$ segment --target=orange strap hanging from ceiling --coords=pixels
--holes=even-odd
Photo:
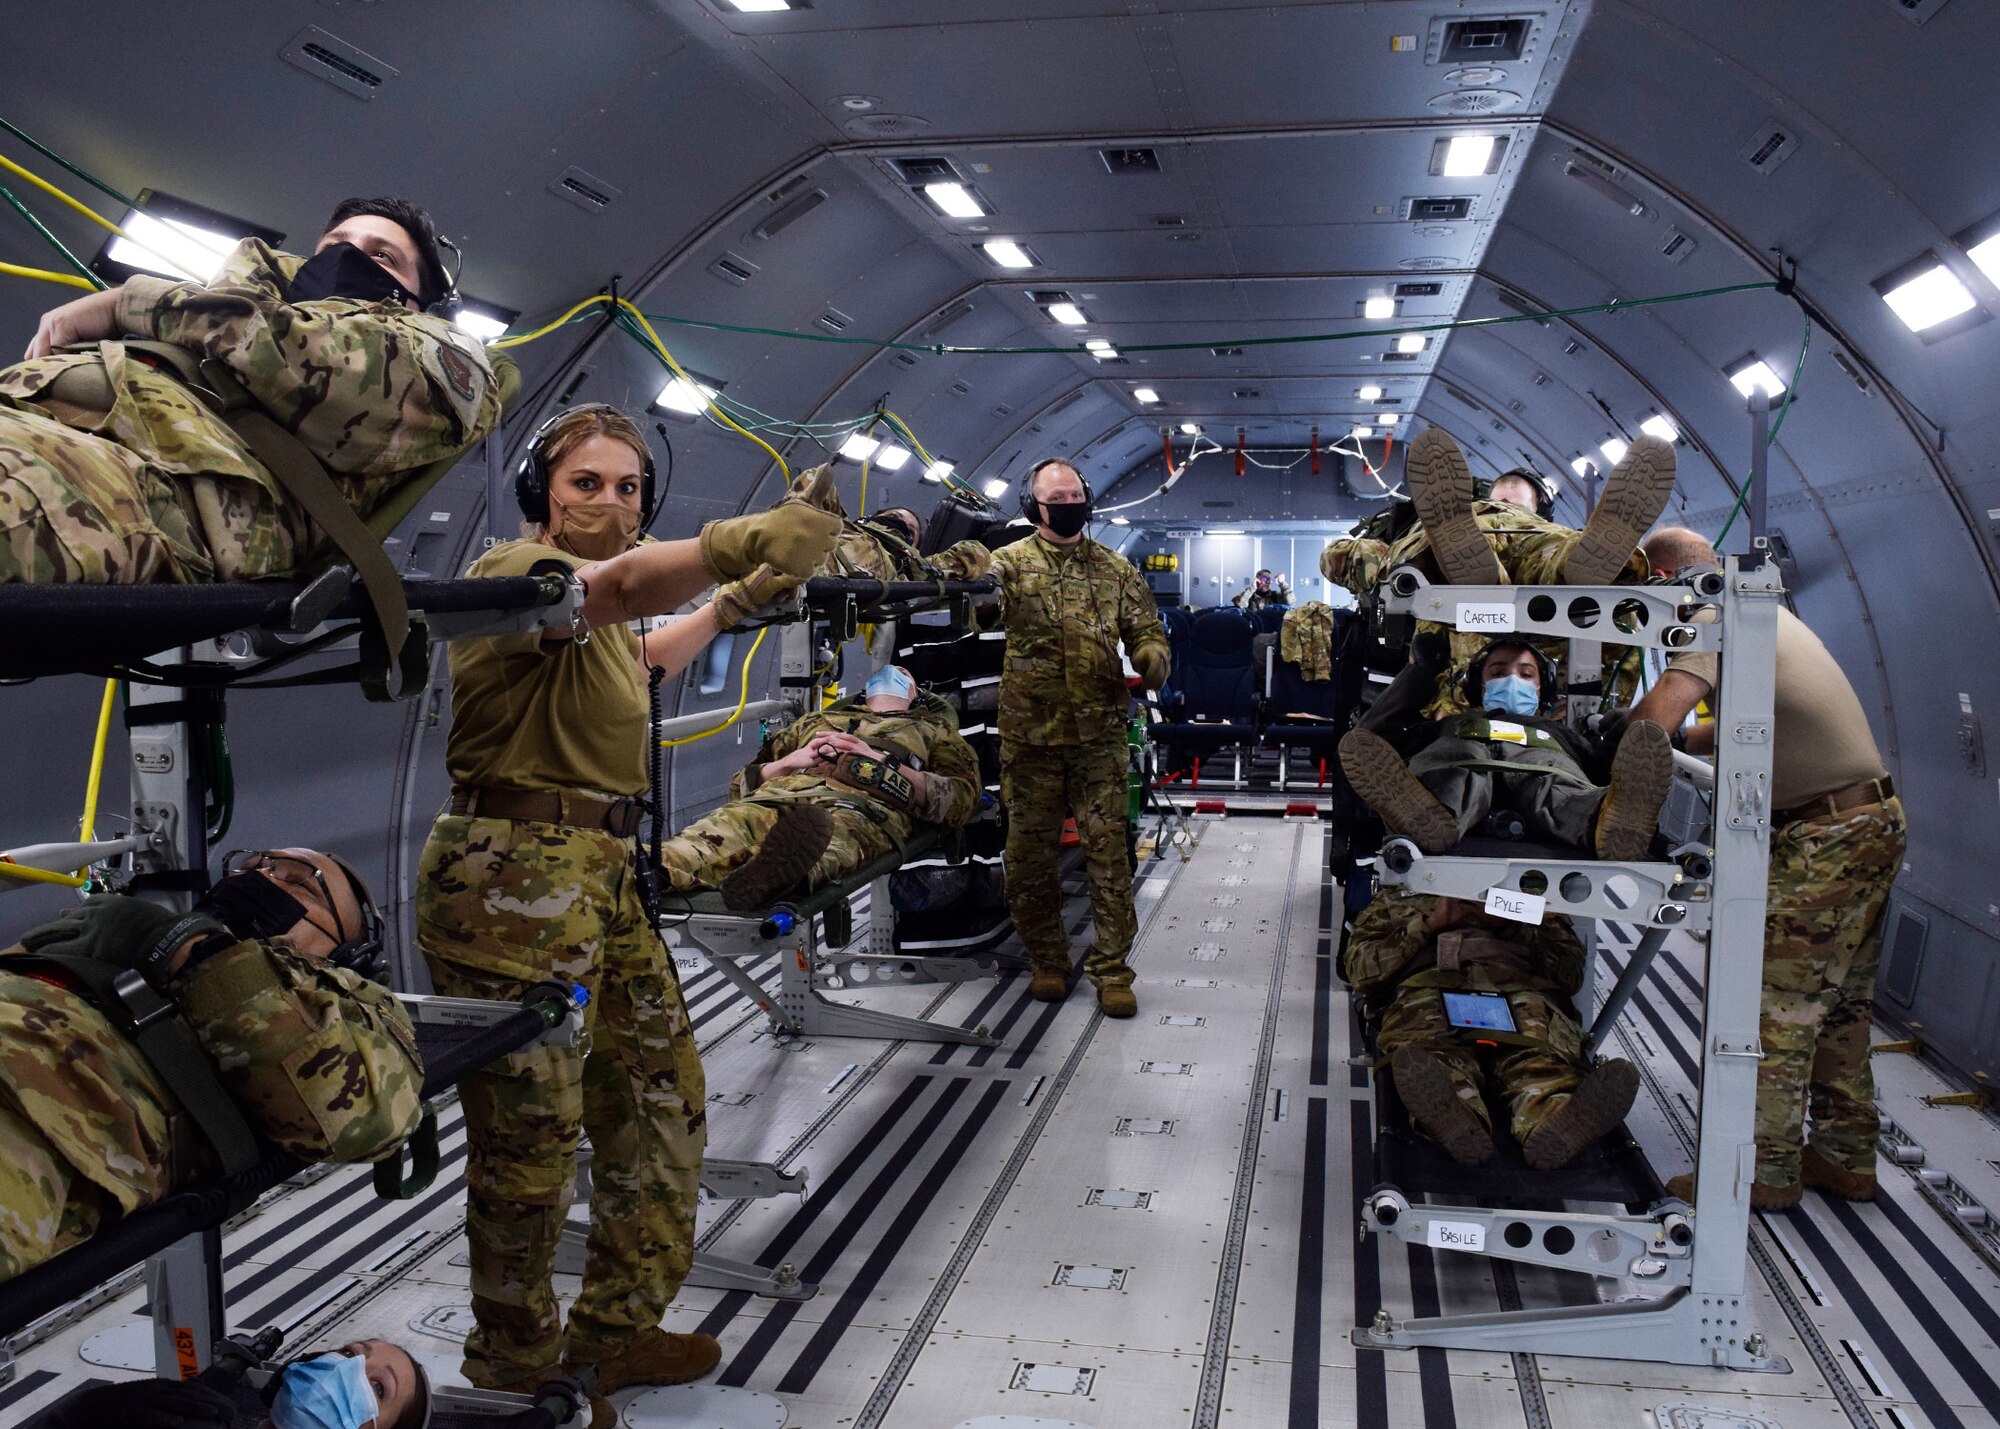
[[[1163,452],[1164,468],[1166,475],[1170,477],[1174,475],[1174,466],[1172,453],[1171,432],[1169,428],[1162,427],[1161,431],[1163,442]]]
[[[1319,434],[1319,428],[1315,426],[1311,429],[1310,450],[1310,471],[1312,475],[1318,476],[1321,470],[1320,461]]]
[[[1239,427],[1235,459],[1235,474],[1240,477],[1247,474],[1247,462],[1245,448],[1246,432],[1244,428]]]

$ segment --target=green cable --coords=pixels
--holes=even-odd
[[[1800,354],[1795,365],[1792,381],[1788,386],[1776,417],[1767,435],[1766,447],[1773,445],[1788,413],[1798,388],[1812,331],[1812,322],[1808,320],[1803,335]],[[1731,529],[1737,515],[1744,510],[1753,477],[1746,477],[1727,517],[1713,544],[1718,550]]]
[[[67,246],[48,229],[42,223],[10,189],[0,183],[0,197],[10,206],[51,246],[59,253],[66,263],[98,290],[104,290],[108,285],[76,257]]]
[[[71,163],[1,116],[0,127],[54,163],[111,197],[117,199],[129,209],[138,209],[139,205],[132,199],[107,185],[85,170]]]
[[[1409,326],[1278,337],[1224,339],[1212,338],[1190,342],[1117,345],[1120,352],[1155,352],[1193,350],[1218,346],[1270,346],[1307,344],[1357,339],[1378,339],[1413,333],[1445,332],[1518,322],[1594,314],[1778,287],[1776,281],[1759,281],[1643,298],[1615,299],[1602,304]],[[646,318],[654,323],[815,342],[860,345],[941,355],[1074,355],[1084,350],[1077,346],[978,347],[914,343],[750,326],[648,313]]]

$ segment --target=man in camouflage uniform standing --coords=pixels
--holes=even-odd
[[[1856,1201],[1875,1197],[1878,1124],[1869,1054],[1872,1003],[1888,896],[1907,845],[1906,819],[1854,688],[1839,664],[1809,628],[1781,606],[1778,615],[1772,748],[1771,835],[1763,972],[1753,1205],[1764,1210],[1795,1205],[1808,1185]],[[1631,720],[1653,720],[1674,729],[1714,688],[1720,669],[1715,653],[1673,655],[1658,685],[1631,712]],[[1694,531],[1669,527],[1649,535],[1644,549],[1655,570],[1672,577],[1688,566],[1716,563],[1714,547]],[[1712,753],[1715,726],[1695,725],[1685,739],[1691,753]],[[1680,1176],[1667,1183],[1673,1194],[1692,1196],[1692,1177]]]
[[[1622,1120],[1637,1094],[1637,1070],[1623,1059],[1587,1066],[1572,1007],[1587,968],[1583,950],[1567,919],[1554,915],[1538,926],[1501,922],[1471,902],[1384,892],[1360,915],[1346,954],[1345,976],[1378,1017],[1377,1052],[1390,1066],[1397,1093],[1417,1124],[1461,1164],[1482,1165],[1495,1152],[1490,1112],[1484,1094],[1489,1084],[1510,1110],[1510,1129],[1529,1165],[1546,1170],[1563,1166]],[[1504,997],[1515,1029],[1512,1033],[1456,1028],[1447,1018],[1443,994],[1451,990]]]
[[[0,1283],[93,1235],[104,1221],[136,1210],[218,1170],[204,1136],[159,1072],[87,991],[77,960],[137,969],[170,999],[249,1123],[284,1150],[309,1161],[370,1162],[398,1147],[419,1124],[423,1074],[410,1025],[392,993],[326,960],[338,942],[362,936],[360,885],[326,853],[279,850],[219,881],[188,918],[134,898],[99,895],[0,953]],[[234,899],[244,879],[270,885]]]
[[[979,776],[976,756],[960,735],[950,706],[937,696],[918,697],[915,681],[902,667],[888,666],[871,677],[865,694],[800,719],[769,740],[732,782],[730,802],[689,825],[661,846],[664,886],[677,891],[720,888],[729,906],[749,909],[847,877],[910,840],[920,825],[961,828],[978,804]]]
[[[1009,912],[1033,962],[1033,996],[1058,1001],[1066,995],[1071,964],[1057,869],[1058,844],[1065,818],[1073,816],[1087,861],[1095,940],[1084,964],[1106,1016],[1133,1017],[1137,1008],[1127,956],[1137,931],[1127,844],[1129,762],[1126,729],[1130,700],[1119,655],[1120,642],[1147,689],[1160,689],[1170,673],[1169,648],[1153,597],[1133,565],[1081,533],[1091,513],[1091,496],[1073,465],[1052,459],[1036,466],[1028,477],[1023,507],[1037,524],[1034,534],[993,554],[1007,649],[998,700],[1002,756],[1002,796],[1009,818],[1005,860]]]
[[[328,551],[328,540],[231,424],[143,343],[166,344],[202,365],[207,388],[240,387],[250,405],[304,445],[355,511],[367,517],[418,471],[477,443],[498,421],[500,396],[481,344],[423,308],[444,296],[446,281],[428,217],[400,199],[343,202],[309,261],[246,238],[208,283],[143,276],[46,313],[25,361],[0,373],[0,583],[193,583],[274,577],[308,569]]]

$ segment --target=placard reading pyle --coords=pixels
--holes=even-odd
[[[1455,625],[1458,630],[1496,633],[1515,631],[1515,606],[1510,603],[1461,603],[1456,606]]]
[[[1485,1224],[1432,1220],[1426,1226],[1426,1244],[1431,1247],[1477,1252],[1484,1250]]]
[[[1542,896],[1497,887],[1487,889],[1484,904],[1486,913],[1508,920],[1537,925],[1544,921],[1546,899]]]

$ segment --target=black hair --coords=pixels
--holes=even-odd
[[[425,291],[416,295],[421,306],[429,307],[444,298],[452,285],[443,263],[437,230],[426,210],[402,198],[385,196],[372,198],[351,197],[340,202],[321,231],[324,235],[354,216],[372,216],[387,219],[404,229],[417,249],[419,269]]]

